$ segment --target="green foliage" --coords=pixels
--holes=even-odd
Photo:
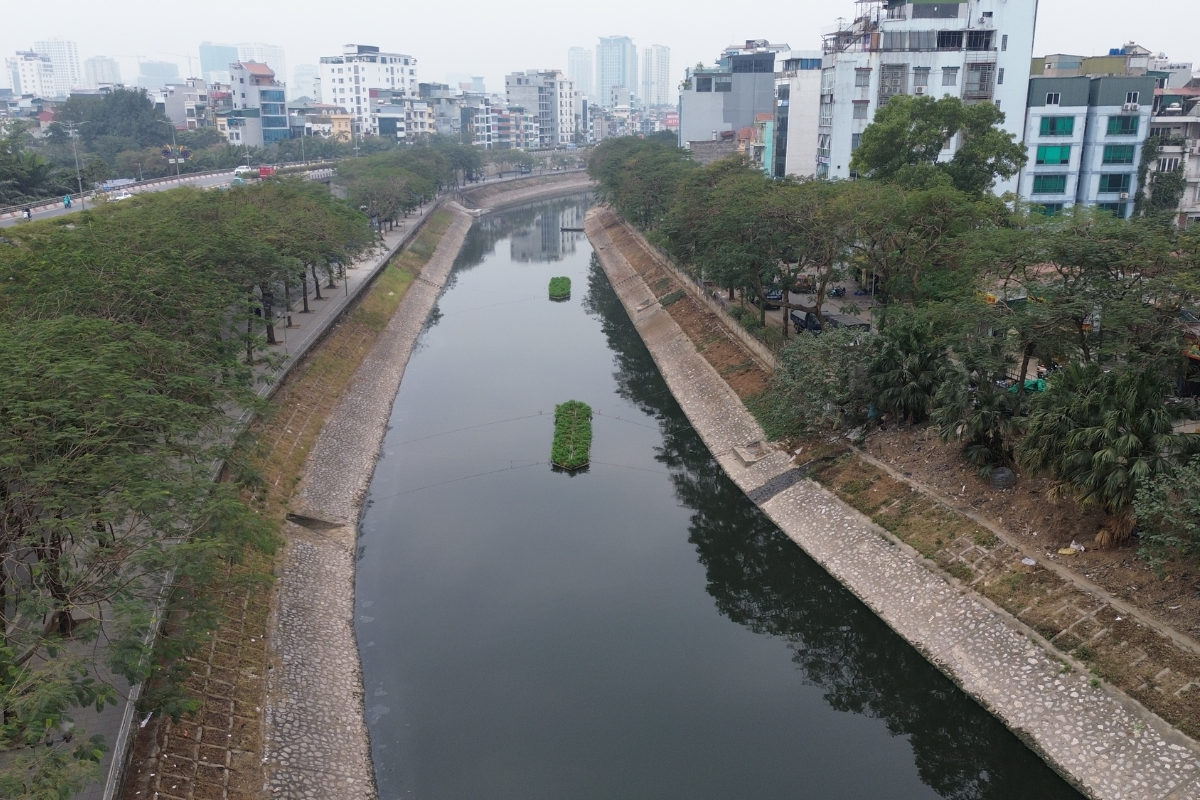
[[[67,175],[38,154],[29,149],[31,140],[23,125],[15,124],[3,130],[0,140],[0,205],[12,205],[71,192],[72,188]]]
[[[1140,487],[1174,472],[1175,465],[1200,449],[1200,435],[1174,433],[1174,422],[1194,416],[1194,404],[1166,401],[1172,390],[1170,382],[1157,365],[1149,364],[1106,371],[1096,364],[1071,365],[1050,379],[1048,392],[1032,398],[1026,436],[1018,444],[1016,454],[1023,467],[1061,482],[1062,489],[1073,493],[1081,503],[1096,503],[1114,516],[1097,541],[1103,545],[1126,541],[1133,528],[1133,506]]]
[[[926,188],[948,184],[963,192],[978,195],[990,191],[996,180],[1010,178],[1017,174],[1027,161],[1026,149],[1015,137],[998,127],[1006,117],[992,102],[966,106],[960,99],[947,96],[937,100],[930,97],[896,96],[878,110],[872,123],[864,130],[860,146],[853,154],[850,168],[878,180],[894,182],[913,188]],[[945,142],[961,135],[961,144],[949,162],[939,161]]]
[[[877,341],[876,353],[870,367],[871,379],[876,390],[876,403],[880,410],[890,412],[911,424],[922,422],[928,417],[948,364],[946,347],[931,322],[921,321],[906,321],[884,329]]]
[[[569,470],[579,469],[590,462],[590,448],[592,437],[592,409],[587,404],[572,400],[556,406],[555,415],[555,428],[550,461],[556,466]]]
[[[1134,503],[1134,516],[1138,524],[1142,555],[1157,566],[1175,554],[1194,562],[1200,561],[1200,457],[1194,456],[1173,470],[1166,471],[1142,481],[1138,487]]]
[[[766,390],[747,403],[770,438],[779,439],[843,427],[860,421],[871,398],[872,388],[867,375],[874,336],[862,331],[831,329],[818,336],[806,335],[798,337],[781,349],[778,355],[779,366]]]
[[[170,191],[8,231],[0,247],[0,395],[6,423],[0,431],[0,549],[11,568],[0,572],[0,703],[4,709],[0,749],[20,752],[0,770],[0,796],[65,797],[92,776],[104,743],[76,730],[72,744],[62,741],[74,709],[118,702],[116,687],[96,673],[121,675],[131,683],[149,681],[146,703],[175,715],[192,706],[183,689],[186,661],[211,623],[212,602],[204,586],[245,548],[271,548],[273,535],[228,485],[213,485],[211,466],[228,453],[232,409],[257,407],[253,371],[240,355],[261,356],[275,298],[297,285],[297,273],[309,265],[346,262],[373,243],[367,220],[317,185],[279,179],[227,192]],[[173,576],[175,614],[159,642],[162,661],[149,658],[147,644],[167,576]],[[51,746],[23,750],[49,737]]]
[[[571,281],[569,277],[563,276],[559,276],[550,278],[549,285],[549,297],[553,300],[565,299],[569,298],[571,290]]]
[[[105,140],[111,141],[120,140],[133,143],[133,149],[169,143],[174,125],[149,97],[145,90],[137,88],[117,88],[105,95],[73,95],[55,109],[56,120],[79,124],[79,135],[90,148]]]

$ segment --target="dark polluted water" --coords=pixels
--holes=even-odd
[[[723,474],[675,402],[582,236],[558,230],[581,225],[587,197],[550,201],[477,222],[403,379],[363,520],[357,576],[357,631],[364,668],[367,713],[381,798],[452,800],[835,798],[1080,798],[1073,789],[786,538]],[[555,403],[579,399],[594,407],[593,463],[583,474],[554,473],[548,464]],[[570,302],[549,302],[546,285],[557,274],[573,279]]]

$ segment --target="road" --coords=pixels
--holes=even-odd
[[[128,191],[132,194],[139,194],[145,192],[155,192],[176,188],[182,185],[204,188],[211,188],[229,183],[232,177],[232,170],[218,174],[196,177],[182,176],[179,183],[173,180],[139,186],[128,187]],[[35,209],[32,216],[35,221],[51,218],[76,212],[83,209],[83,204],[76,200],[70,209],[59,206],[54,206],[40,210]],[[23,222],[21,216],[7,219],[0,219],[0,228],[11,226]]]

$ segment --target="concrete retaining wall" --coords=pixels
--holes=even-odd
[[[778,451],[751,465],[744,464],[733,448],[765,439],[763,431],[736,395],[654,297],[653,293],[609,238],[599,218],[603,212],[593,208],[585,227],[603,268],[678,402],[722,468],[790,538],[956,683],[1003,722],[1085,795],[1098,800],[1181,800],[1200,797],[1200,757],[1196,744],[1120,693],[1104,685],[1094,686],[1082,670],[1064,670],[1063,662],[1032,630],[969,590],[954,586],[926,567],[918,554],[812,481],[783,479],[795,470],[789,454]],[[787,487],[771,493],[767,485]]]

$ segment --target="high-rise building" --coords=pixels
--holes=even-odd
[[[821,87],[822,53],[818,51],[791,51],[783,64],[783,71],[777,82],[776,96],[774,164],[769,172],[776,177],[794,176],[811,178],[816,172],[815,154],[818,138],[818,115]]]
[[[1036,0],[1021,2],[1005,0],[976,0],[970,3],[923,0],[858,3],[859,17],[823,37],[824,61],[818,135],[817,176],[832,178],[851,178],[850,160],[876,110],[898,95],[960,98],[967,104],[992,102],[1007,116],[1001,127],[1019,141],[1023,138],[1037,8]],[[995,192],[1016,191],[1015,178],[996,185]],[[953,141],[943,155],[952,158],[957,143]]]
[[[34,43],[34,51],[49,58],[54,67],[55,94],[60,97],[68,96],[72,88],[84,86],[84,77],[76,43],[69,40],[51,39]]]
[[[6,65],[14,95],[30,95],[41,98],[50,98],[56,96],[54,67],[49,57],[33,51],[17,51],[15,58],[6,58]]]
[[[536,113],[542,147],[556,147],[575,142],[576,129],[575,120],[575,89],[573,83],[559,70],[529,70],[506,75],[506,100],[509,107],[519,107],[530,113]]]
[[[230,83],[230,64],[239,61],[239,52],[236,46],[205,41],[200,44],[199,51],[201,78],[210,83]]]
[[[113,58],[102,56],[94,56],[84,61],[84,79],[87,86],[93,88],[107,84],[121,84],[121,76],[118,62]]]
[[[346,43],[340,56],[321,57],[319,66],[323,102],[346,108],[354,120],[355,130],[362,131],[369,129],[371,109],[371,90],[387,90],[403,98],[417,98],[419,93],[416,69],[417,59],[409,55],[381,52],[379,47]]]
[[[640,99],[643,105],[647,107],[669,105],[672,96],[670,78],[670,48],[662,45],[652,45],[643,49],[642,56]]]
[[[295,67],[292,84],[289,88],[289,98],[294,99],[307,96],[311,101],[321,102],[320,77],[320,71],[316,65],[308,64],[300,64]]]
[[[172,62],[154,61],[140,61],[139,66],[139,75],[136,81],[136,86],[147,89],[158,89],[169,83],[178,83],[180,78],[178,65]]]
[[[614,86],[622,86],[633,92],[638,91],[638,74],[637,51],[631,38],[623,36],[600,37],[596,55],[597,100],[601,103],[608,103]]]
[[[237,44],[237,60],[244,62],[251,61],[268,65],[274,72],[277,80],[285,81],[288,74],[284,48],[280,46],[257,42],[245,42]]]
[[[582,95],[590,99],[595,97],[595,86],[593,78],[594,55],[592,50],[576,46],[568,49],[568,67],[567,74],[569,79],[573,81],[576,90]]]

